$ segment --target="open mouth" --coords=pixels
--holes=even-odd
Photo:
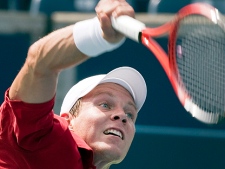
[[[112,135],[117,136],[121,138],[123,141],[123,135],[120,131],[113,129],[108,129],[104,131],[104,134],[108,135]]]

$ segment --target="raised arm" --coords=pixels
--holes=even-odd
[[[39,40],[32,45],[29,49],[27,57],[25,62],[22,68],[16,77],[10,89],[9,95],[11,100],[21,100],[25,102],[32,103],[39,103],[44,102],[49,100],[53,97],[55,93],[58,75],[61,70],[85,60],[88,58],[79,51],[74,44],[72,33],[73,25],[65,28],[58,30]]]
[[[13,82],[10,89],[9,94],[10,99],[15,100],[21,100],[28,103],[40,103],[45,102],[51,99],[55,95],[58,77],[61,70],[77,65],[83,62],[88,59],[91,54],[89,56],[90,51],[84,51],[80,46],[85,45],[85,42],[81,42],[82,45],[79,46],[80,42],[76,42],[82,39],[81,33],[85,31],[77,31],[81,28],[74,29],[74,25],[69,26],[53,32],[50,34],[39,40],[30,47],[28,53],[26,60],[23,66]],[[117,32],[114,31],[111,25],[110,17],[111,15],[118,16],[124,14],[131,16],[134,16],[134,12],[132,7],[124,0],[101,0],[96,7],[96,11],[100,25],[102,42],[105,41],[111,45],[112,44],[112,49],[117,48],[113,45],[121,41],[123,36]],[[87,44],[84,50],[91,49],[91,44]],[[78,40],[74,43],[74,39],[79,36]],[[108,49],[104,51],[104,47],[102,52],[110,51]],[[89,27],[92,29],[92,26]],[[95,25],[96,27],[96,20]]]

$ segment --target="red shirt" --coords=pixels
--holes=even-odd
[[[66,169],[83,169],[96,168],[93,165],[93,153],[90,147],[80,138],[74,133],[69,130],[67,122],[62,118],[54,114],[52,109],[54,104],[54,98],[48,102],[40,104],[30,104],[19,101],[11,101],[8,96],[8,89],[5,94],[5,100],[0,108],[0,169]]]

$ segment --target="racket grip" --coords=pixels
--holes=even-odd
[[[144,28],[146,28],[145,24],[131,17],[126,15],[123,15],[116,18],[112,17],[111,16],[112,27],[116,30],[123,34],[127,37],[137,42],[140,42],[140,39],[139,39],[141,32]]]

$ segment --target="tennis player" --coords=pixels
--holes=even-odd
[[[118,164],[125,158],[134,137],[135,131],[135,122],[139,111],[144,103],[146,96],[146,85],[144,80],[140,73],[134,69],[129,67],[121,67],[113,70],[107,74],[98,75],[86,78],[72,87],[66,95],[61,108],[60,116],[54,114],[53,109],[55,99],[58,76],[62,70],[79,64],[92,57],[98,56],[102,53],[114,50],[122,45],[125,39],[122,35],[112,29],[110,19],[110,15],[118,16],[124,14],[134,17],[134,9],[124,0],[101,0],[96,7],[97,17],[76,23],[75,25],[69,26],[53,32],[34,43],[30,48],[25,62],[9,89],[5,93],[5,99],[0,108],[0,169],[7,169],[108,169],[113,164]]]

